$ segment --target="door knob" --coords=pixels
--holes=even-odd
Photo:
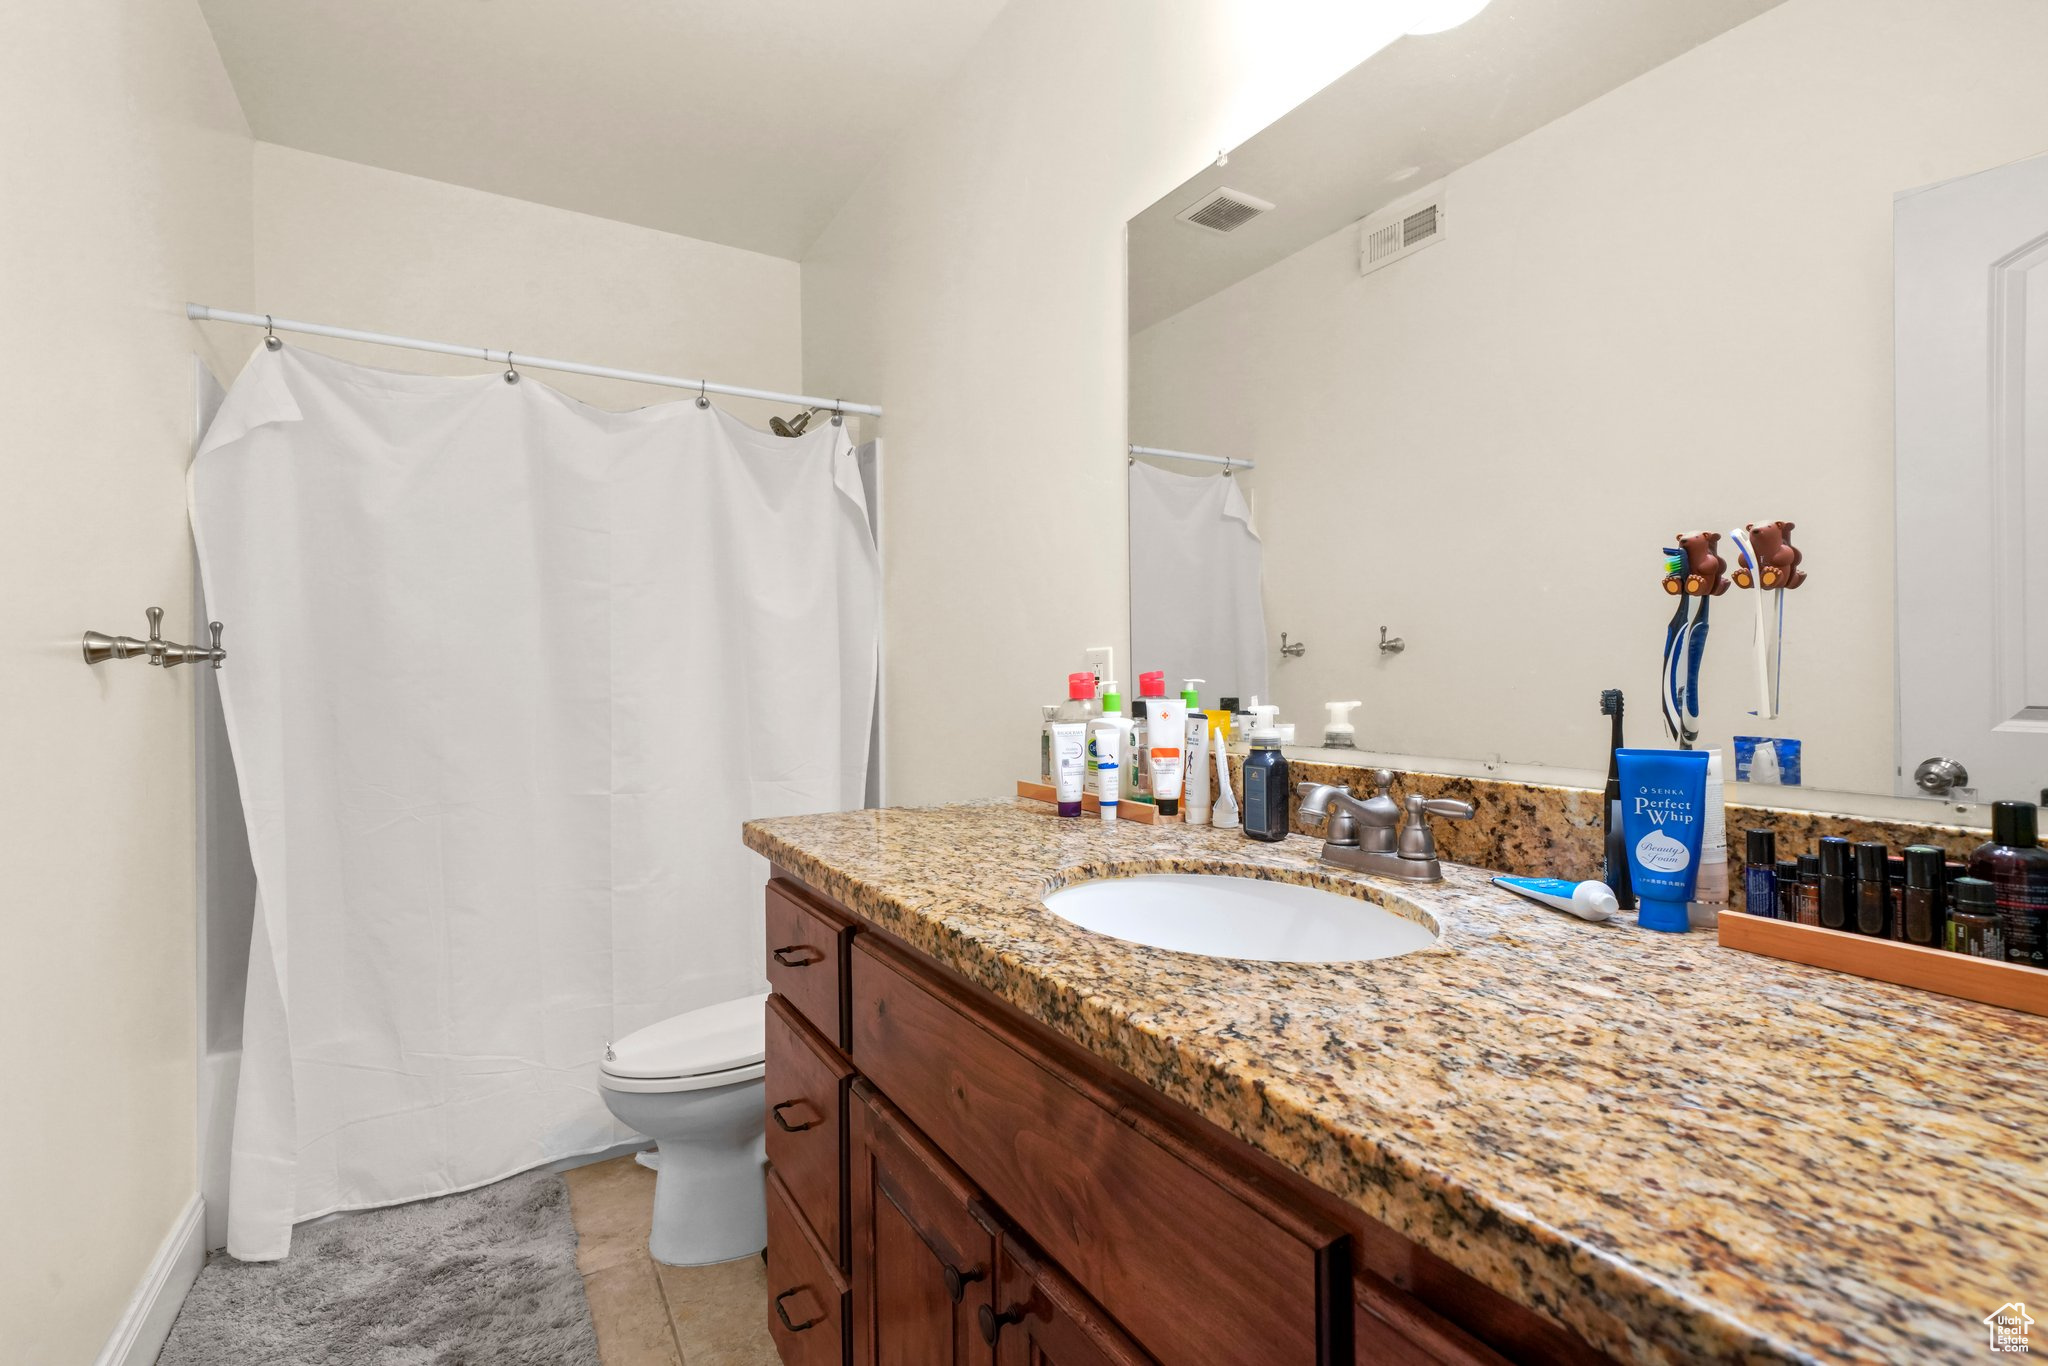
[[[1968,787],[1969,773],[1959,761],[1937,755],[1922,761],[1913,772],[1916,786],[1926,793],[1938,797],[1947,797],[1954,789]]]

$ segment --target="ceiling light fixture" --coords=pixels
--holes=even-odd
[[[1407,17],[1403,24],[1403,31],[1410,35],[1427,35],[1443,32],[1465,23],[1485,8],[1490,0],[1406,0]]]

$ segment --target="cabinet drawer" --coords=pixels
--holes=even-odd
[[[1346,1231],[1321,1217],[1271,1200],[1253,1182],[1234,1177],[1182,1135],[1090,1091],[1022,1031],[970,1014],[944,982],[871,934],[854,944],[851,972],[853,1053],[863,1073],[1149,1353],[1168,1363],[1336,1365],[1351,1326]]]
[[[769,1328],[783,1366],[843,1366],[849,1351],[847,1285],[811,1235],[773,1166],[767,1171],[767,1267]]]
[[[785,881],[771,879],[766,888],[767,977],[772,987],[802,1014],[827,1040],[843,1050],[848,1046],[845,1011],[848,946],[854,932],[854,922]]]
[[[846,1268],[844,1182],[847,1091],[854,1071],[844,1058],[805,1024],[785,997],[771,996],[767,1009],[765,1042],[766,1154],[785,1184],[797,1208],[838,1267]]]

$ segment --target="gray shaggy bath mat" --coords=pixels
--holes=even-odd
[[[594,1331],[575,1257],[577,1243],[565,1184],[556,1173],[529,1172],[472,1192],[326,1219],[295,1230],[290,1256],[278,1262],[246,1263],[213,1253],[183,1304],[157,1366],[599,1366]]]

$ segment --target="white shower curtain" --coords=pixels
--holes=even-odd
[[[1135,461],[1129,467],[1133,670],[1163,670],[1171,693],[1183,678],[1204,678],[1203,699],[1209,706],[1225,695],[1248,699],[1268,696],[1267,645],[1262,599],[1262,547],[1251,520],[1251,508],[1234,478],[1220,475],[1189,476]]]
[[[608,1116],[595,1081],[604,1042],[674,1013],[761,989],[761,861],[739,843],[744,818],[861,806],[877,663],[878,565],[847,432],[827,425],[791,441],[686,401],[617,414],[585,406],[536,382],[391,374],[290,347],[254,353],[208,433],[191,472],[191,503],[208,605],[227,626],[221,688],[259,883],[232,1162],[229,1252],[245,1260],[283,1257],[296,1220],[459,1190],[631,1137]]]

